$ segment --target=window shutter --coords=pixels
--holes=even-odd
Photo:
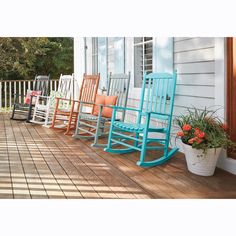
[[[143,76],[145,72],[150,73],[153,71],[153,42],[152,37],[138,37],[134,38],[134,78],[135,78],[134,82],[134,86],[136,87],[140,87],[142,86],[142,82]]]

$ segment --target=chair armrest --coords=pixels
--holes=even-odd
[[[151,117],[152,115],[156,115],[152,117],[155,119],[158,119],[165,120],[169,119],[170,115],[158,112],[150,111],[146,112],[142,112],[141,114],[142,116],[146,116],[147,118],[147,116]]]

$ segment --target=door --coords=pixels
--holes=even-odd
[[[227,117],[228,131],[231,139],[235,142],[236,142],[236,38],[229,37],[228,39],[227,37]],[[236,159],[236,152],[233,153],[231,150],[228,150],[228,156],[232,158]]]

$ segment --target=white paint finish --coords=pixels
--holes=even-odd
[[[180,96],[176,95],[175,100],[175,110],[177,109],[178,111],[179,107],[182,107],[184,109],[188,107],[196,106],[197,107],[200,109],[204,109],[205,106],[209,107],[213,107],[215,105],[214,103],[214,99],[205,98],[201,97],[195,98],[197,97],[188,97],[188,99],[186,99],[186,96]],[[140,101],[138,98],[129,98],[128,102],[128,106],[135,107],[139,107]]]
[[[177,72],[182,74],[185,73],[191,73],[195,74],[202,73],[214,73],[215,68],[214,61],[209,61],[211,62],[201,62],[185,64],[175,64],[175,69],[177,69]]]
[[[79,94],[79,89],[82,82],[85,66],[85,59],[84,54],[85,56],[85,51],[84,38],[80,37],[75,37],[74,40],[74,73],[75,83],[74,90],[75,98],[77,98]]]
[[[178,94],[175,98],[175,106],[191,107],[195,106],[199,108],[200,109],[204,109],[206,105],[206,107],[213,107],[215,105],[214,100],[215,99],[211,99],[202,97],[195,98],[197,97],[188,97],[188,99],[186,99],[186,96],[178,96]]]
[[[215,52],[214,48],[207,48],[205,49],[198,50],[192,51],[187,51],[183,52],[175,53],[174,58],[175,63],[181,63],[198,62],[205,61],[214,60],[214,52]]]
[[[215,38],[215,105],[225,108],[226,106],[226,54],[226,46],[225,39],[221,37],[222,38]],[[226,110],[227,109],[221,109],[217,111],[217,114],[224,119],[225,119],[226,115],[225,116]]]
[[[135,88],[134,85],[134,49],[133,45],[134,41],[134,38],[132,37],[127,37],[125,43],[125,69],[126,73],[130,71],[131,71],[130,87],[129,92],[129,97],[134,98],[139,97],[141,93],[141,88]]]
[[[86,51],[87,57],[86,66],[87,70],[86,73],[88,74],[92,74],[92,37],[86,37],[86,44],[87,46]]]
[[[173,38],[169,37],[159,37],[153,39],[153,71],[166,72],[172,73],[173,71]]]
[[[197,38],[193,38],[186,40],[179,41],[175,41],[174,48],[175,46],[175,52],[187,51],[192,50],[198,50],[204,48],[214,47],[214,38],[212,37],[199,37]]]
[[[214,91],[214,87],[210,86],[193,86],[177,85],[176,88],[176,94],[179,95],[192,96],[201,97],[205,97],[214,98],[215,93]],[[196,99],[198,99],[197,97]]]
[[[214,78],[214,74],[182,74],[183,75],[179,74],[177,78],[177,84],[182,85],[205,85],[210,86],[208,85],[214,86],[215,84]]]
[[[190,37],[174,37],[174,42],[183,41],[184,39],[184,41],[192,38]]]

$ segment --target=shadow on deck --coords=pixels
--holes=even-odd
[[[143,199],[150,198],[236,198],[236,176],[217,168],[213,177],[203,177],[192,174],[187,171],[185,159],[180,152],[166,164],[156,167],[146,169],[136,166],[136,162],[140,156],[138,152],[122,155],[115,155],[107,153],[100,149],[92,148],[89,141],[83,141],[75,140],[69,136],[64,136],[62,131],[57,131],[45,128],[41,126],[23,122],[9,120],[9,115],[5,114],[0,114],[0,198],[113,198],[124,198],[128,199],[139,198]],[[149,152],[150,158],[155,152]]]

